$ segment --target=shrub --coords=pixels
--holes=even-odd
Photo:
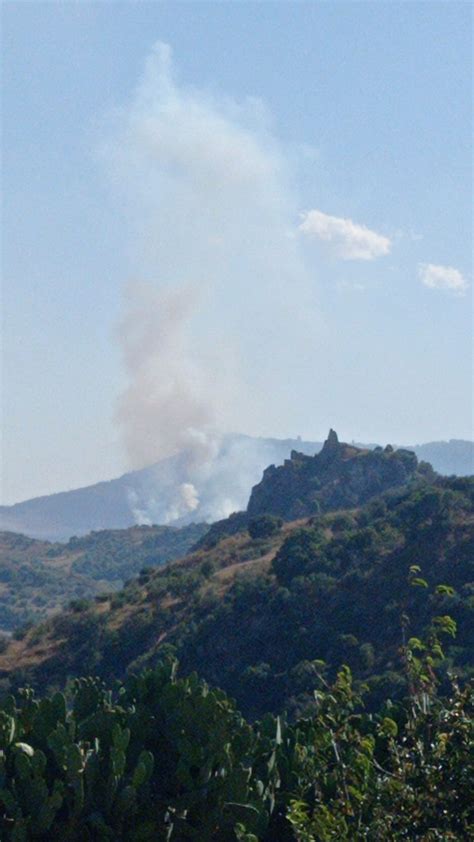
[[[263,515],[251,520],[248,526],[248,531],[252,540],[268,538],[273,536],[281,529],[283,522],[281,518],[270,515]]]
[[[307,575],[308,571],[315,566],[318,558],[322,557],[322,551],[324,544],[321,534],[315,529],[297,529],[284,541],[272,563],[273,571],[276,575],[280,584],[288,585],[295,576]]]

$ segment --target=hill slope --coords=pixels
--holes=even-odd
[[[117,479],[87,487],[24,501],[11,506],[0,506],[0,529],[20,533],[43,540],[64,541],[75,535],[82,535],[94,530],[126,528],[135,524],[152,523],[181,525],[192,522],[212,522],[246,506],[252,486],[259,481],[263,470],[272,463],[278,465],[288,458],[292,449],[312,456],[322,448],[321,442],[256,438],[239,435],[229,435],[209,442],[200,454],[184,452],[142,470],[129,473]],[[408,447],[421,459],[429,461],[439,473],[461,475],[474,473],[474,446],[472,442],[452,440]],[[196,492],[191,509],[186,507],[180,489],[191,482]]]
[[[91,672],[110,679],[160,659],[172,646],[185,672],[194,670],[235,697],[243,711],[252,717],[284,707],[297,712],[311,702],[316,660],[326,661],[329,672],[343,661],[349,664],[357,677],[370,683],[372,697],[403,692],[400,652],[402,636],[421,637],[434,615],[451,614],[459,625],[458,637],[447,646],[448,661],[466,675],[471,669],[474,625],[473,573],[474,539],[474,480],[433,477],[391,490],[360,508],[313,516],[284,524],[265,539],[251,539],[246,529],[156,571],[145,571],[137,580],[106,600],[65,611],[16,641],[0,656],[0,669],[7,684],[28,681],[41,686],[63,684],[69,675]],[[427,586],[411,587],[407,582],[411,565],[420,565]],[[456,594],[435,591],[439,583],[453,587]]]
[[[56,612],[71,600],[89,598],[106,590],[117,589],[129,578],[138,574],[141,568],[148,565],[156,566],[183,555],[207,530],[207,525],[197,524],[181,528],[136,526],[126,530],[107,530],[94,533],[82,538],[73,538],[66,544],[44,542],[11,532],[0,532],[0,632],[12,631],[26,623],[39,621]]]
[[[214,542],[227,534],[233,534],[260,515],[272,515],[288,521],[322,512],[357,506],[365,503],[376,495],[418,479],[434,478],[434,472],[428,463],[418,463],[416,456],[413,452],[403,449],[395,450],[389,445],[384,449],[377,447],[373,450],[339,442],[336,432],[330,429],[329,436],[320,452],[311,457],[293,449],[290,459],[285,460],[282,466],[270,465],[264,472],[262,480],[253,487],[246,511],[237,513],[212,525],[198,546],[202,548],[210,547]]]
[[[295,445],[307,453],[314,453],[322,447],[321,443],[302,442],[298,440],[257,439],[239,435],[228,435],[205,444],[201,452],[183,452],[144,469],[128,473],[116,479],[82,488],[27,500],[11,506],[0,506],[0,529],[17,532],[45,540],[64,541],[75,535],[83,535],[93,530],[122,529],[137,524],[172,524],[178,526],[193,522],[210,522],[246,505],[251,487],[261,476],[263,469],[272,462],[281,463]],[[199,498],[190,509],[183,502],[181,491],[183,485],[193,483]]]

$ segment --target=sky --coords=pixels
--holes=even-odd
[[[410,443],[472,437],[472,159],[472,4],[453,2],[178,2],[35,2],[2,3],[2,504],[81,486],[142,466],[208,436],[210,430],[322,440],[332,426],[344,440]]]

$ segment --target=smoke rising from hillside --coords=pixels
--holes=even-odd
[[[195,306],[195,296],[190,288],[159,291],[149,285],[133,284],[127,290],[128,308],[118,331],[128,378],[128,385],[119,401],[117,416],[123,430],[127,451],[134,466],[142,466],[150,463],[150,458],[166,455],[191,445],[195,446],[193,430],[206,428],[212,420],[212,406],[209,400],[210,390],[203,381],[202,373],[192,358],[187,328]]]
[[[281,408],[281,373],[275,371],[275,357],[280,351],[286,322],[296,315],[301,323],[301,347],[291,349],[300,370],[311,353],[303,326],[314,325],[313,281],[306,270],[298,238],[293,235],[296,207],[289,189],[287,162],[271,133],[265,111],[256,99],[240,103],[178,84],[173,77],[170,47],[157,43],[146,64],[145,72],[130,106],[118,113],[112,140],[105,147],[106,158],[131,231],[131,260],[140,283],[128,286],[125,312],[119,333],[128,381],[119,403],[117,415],[132,468],[140,467],[185,449],[194,471],[198,462],[208,472],[222,431],[238,428],[256,432]],[[195,504],[199,490],[184,489],[181,505]]]

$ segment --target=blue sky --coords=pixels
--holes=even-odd
[[[331,425],[346,439],[408,443],[472,436],[471,299],[472,262],[471,67],[471,6],[467,3],[332,3],[73,3],[7,3],[3,4],[3,489],[3,503],[92,482],[154,460],[187,442],[187,436],[216,427],[258,434],[322,439]]]

